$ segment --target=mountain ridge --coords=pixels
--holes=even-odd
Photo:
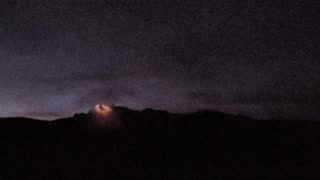
[[[312,121],[266,120],[259,120],[244,116],[229,115],[224,113],[209,110],[203,110],[188,114],[171,113],[149,109],[139,111],[121,107],[114,107],[112,116],[113,124],[97,124],[92,113],[80,113],[73,116],[52,121],[43,121],[21,118],[16,119],[12,118],[0,120],[0,143],[1,147],[0,160],[0,179],[151,179],[210,179],[214,178],[223,179],[255,179],[265,177],[272,179],[288,179],[292,178],[315,179],[320,176],[320,171],[316,171],[320,166],[320,124]]]

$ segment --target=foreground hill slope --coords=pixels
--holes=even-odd
[[[315,122],[287,120],[257,120],[242,116],[235,116],[213,111],[200,111],[190,114],[176,114],[148,109],[141,111],[136,111],[121,107],[115,107],[112,115],[115,122],[111,125],[107,123],[102,125],[94,123],[92,114],[77,114],[73,117],[49,122],[22,118],[14,118],[0,119],[0,144],[1,148],[0,161],[0,179],[123,179],[259,179],[317,179],[320,175],[320,124]]]

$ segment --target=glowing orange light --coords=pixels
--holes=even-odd
[[[101,117],[106,117],[111,114],[112,110],[110,107],[102,104],[99,104],[95,105],[93,110],[95,115]]]
[[[93,113],[94,118],[94,122],[98,124],[96,125],[110,126],[114,123],[113,122],[114,119],[112,115],[112,107],[102,104],[98,104],[94,106],[91,112]]]

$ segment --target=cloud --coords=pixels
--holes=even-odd
[[[222,103],[224,100],[223,95],[221,93],[215,92],[210,92],[196,91],[193,91],[185,93],[185,97],[189,99],[191,101],[197,101],[206,105],[216,105]]]
[[[64,115],[60,112],[51,112],[35,111],[24,111],[26,112],[21,112],[16,114],[16,116],[27,117],[28,117],[41,120],[53,120],[58,119],[63,117],[67,117],[70,115],[68,114],[64,114]]]
[[[261,118],[276,116],[280,116],[298,118],[296,117],[312,119],[317,118],[316,114],[320,109],[316,107],[320,107],[320,93],[310,93],[306,92],[302,93],[287,92],[275,91],[267,91],[261,90],[251,91],[243,90],[244,91],[237,90],[229,92],[217,91],[205,92],[207,91],[190,91],[185,94],[185,98],[189,99],[190,102],[197,102],[197,107],[211,108],[218,109],[229,113],[238,114],[245,114]]]
[[[293,91],[283,92],[277,91],[279,92],[273,91],[266,91],[246,92],[242,92],[236,93],[235,98],[233,102],[235,103],[252,104],[286,104],[307,105],[311,105],[320,104],[320,95],[319,93],[315,94],[311,94],[307,92],[303,92],[295,93],[294,90]]]
[[[5,20],[0,31],[1,63],[0,92],[1,106],[8,104],[14,99],[32,104],[28,108],[47,112],[47,109],[61,107],[71,104],[64,111],[85,111],[98,101],[110,101],[135,108],[145,108],[149,107],[177,111],[181,109],[191,109],[196,106],[200,108],[211,108],[250,109],[254,106],[262,108],[268,105],[278,106],[283,109],[290,105],[301,106],[319,106],[319,79],[318,52],[316,48],[318,31],[314,28],[309,28],[307,22],[316,22],[311,16],[313,11],[301,10],[298,3],[289,4],[292,11],[288,12],[276,3],[268,3],[261,6],[250,2],[234,4],[204,1],[174,1],[144,2],[137,0],[117,2],[111,1],[53,3],[49,1],[37,5],[35,10],[29,7],[3,6]],[[287,27],[286,31],[276,32],[284,26]],[[300,22],[285,20],[290,17]],[[49,101],[53,103],[44,108]],[[69,101],[70,94],[75,95]],[[299,33],[294,29],[300,29]],[[21,107],[17,106],[9,110]]]
[[[77,104],[81,107],[89,107],[95,104],[100,103],[106,103],[108,104],[113,103],[120,104],[124,103],[128,99],[134,99],[138,94],[135,90],[125,87],[117,86],[113,86],[109,87],[107,86],[103,86],[99,88],[88,89],[88,90],[83,96],[79,98]]]

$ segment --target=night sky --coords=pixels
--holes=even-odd
[[[59,1],[49,0],[2,0],[0,4],[0,117],[23,116],[36,118],[51,119],[70,116],[77,112],[87,112],[95,103],[108,103],[135,109],[151,108],[186,113],[202,109],[213,109],[235,114],[243,114],[259,118],[265,118],[273,116],[282,116],[293,118],[317,119],[320,114],[320,3],[315,1],[276,0],[272,1],[206,0],[157,0],[63,0]]]

